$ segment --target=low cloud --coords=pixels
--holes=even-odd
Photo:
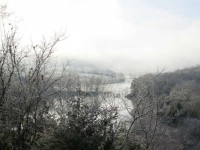
[[[173,3],[164,5],[155,0],[150,2],[148,1],[132,1],[112,0],[108,1],[104,0],[100,1],[92,0],[76,0],[78,1],[62,0],[58,1],[52,0],[51,2],[46,0],[42,1],[36,0],[30,3],[24,0],[20,0],[17,2],[11,1],[10,6],[11,8],[15,6],[16,14],[25,19],[24,20],[23,31],[27,37],[31,35],[33,39],[37,39],[40,34],[49,34],[67,26],[67,32],[68,38],[63,45],[62,43],[57,54],[61,56],[65,55],[69,58],[74,59],[78,59],[126,73],[130,72],[138,74],[149,72],[156,72],[158,68],[166,67],[169,71],[198,64],[200,63],[200,16],[192,13],[188,14],[187,12],[194,11],[185,3],[181,3],[182,5],[175,3],[172,8]]]

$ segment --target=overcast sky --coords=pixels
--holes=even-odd
[[[43,35],[49,36],[55,32],[67,28],[66,35],[69,37],[59,46],[58,55],[65,56],[70,59],[78,59],[89,62],[118,71],[136,73],[155,72],[159,69],[166,67],[168,71],[189,66],[200,64],[200,0],[6,0],[8,7],[17,17],[16,20],[19,20],[20,32],[25,39],[31,39],[36,42]]]

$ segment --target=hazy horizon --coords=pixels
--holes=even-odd
[[[121,0],[99,0],[53,0],[49,1],[45,0],[41,1],[37,0],[32,1],[20,0],[3,0],[7,4],[9,10],[14,13],[14,17],[19,27],[19,35],[22,35],[24,41],[37,43],[43,35],[48,37],[62,30],[66,30],[67,39],[59,45],[57,55],[63,57],[70,59],[76,59],[114,70],[118,72],[141,74],[151,72],[155,72],[165,67],[167,71],[171,71],[200,64],[200,13],[199,7],[200,1],[196,0],[172,0],[164,1],[154,0],[150,1],[146,0],[129,0],[125,1]]]

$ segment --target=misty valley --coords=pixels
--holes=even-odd
[[[168,54],[167,50],[176,48],[179,50],[181,44],[190,43],[193,38],[187,38],[193,35],[196,39],[196,28],[200,27],[199,22],[191,26],[188,32],[184,31],[188,36],[180,36],[184,27],[180,29],[176,26],[170,25],[170,29],[166,27],[171,34],[163,30],[163,25],[168,25],[168,21],[157,23],[144,17],[142,20],[135,14],[136,23],[132,20],[121,22],[114,17],[107,18],[105,23],[100,21],[115,14],[126,19],[131,16],[121,13],[127,11],[133,12],[126,3],[133,5],[130,1],[124,3],[120,0],[104,1],[96,3],[91,0],[77,1],[78,5],[70,1],[55,2],[66,4],[59,8],[64,11],[68,5],[73,8],[74,16],[69,13],[63,13],[72,20],[76,19],[74,25],[79,32],[82,25],[86,23],[82,17],[90,16],[94,12],[99,11],[89,24],[93,24],[80,35],[73,31],[69,24],[69,43],[72,47],[67,52],[66,47],[62,45],[66,38],[65,31],[56,32],[53,36],[45,36],[41,39],[27,41],[21,39],[21,33],[29,31],[25,26],[21,25],[24,30],[19,30],[13,13],[9,11],[7,5],[0,3],[0,129],[0,150],[200,150],[200,60],[189,60],[189,56],[197,55],[197,43],[189,46],[196,53],[191,55],[189,51],[184,52],[185,45],[179,55],[187,54],[188,58],[176,59],[175,50],[173,55]],[[54,5],[49,1],[43,10],[49,24],[42,29],[48,29],[53,24],[60,24],[61,17],[56,15],[60,10],[55,10],[55,15],[46,10]],[[173,37],[178,37],[178,41],[171,41],[167,38],[160,41],[152,40],[155,35],[163,36],[155,30],[154,36],[154,26],[168,37],[175,32],[180,31]],[[171,17],[166,11],[162,12],[169,5],[166,1],[157,11],[151,10],[156,19],[160,15]],[[155,7],[151,2],[146,2],[147,6],[141,5],[142,10],[134,8],[141,16],[144,9],[151,9]],[[36,22],[44,21],[38,17],[43,14],[39,8],[44,5],[42,1],[35,10],[34,15],[39,14]],[[98,28],[98,33],[95,25],[110,26],[110,21],[117,26],[112,25],[109,30]],[[173,61],[171,68],[160,67],[165,62]],[[75,58],[65,58],[65,51],[70,55],[77,54]],[[146,39],[146,32],[152,36],[148,40],[141,42],[140,39]],[[85,41],[91,41],[90,46],[85,48]],[[72,45],[77,45],[79,54],[74,50]],[[27,2],[23,1],[27,4],[26,12],[31,15]],[[87,9],[91,10],[90,3],[92,4],[92,12],[84,13]],[[151,71],[155,66],[150,66],[157,63],[157,70]],[[108,13],[114,9],[120,10],[112,14]],[[182,15],[178,15],[171,20],[177,20]],[[164,49],[161,53],[153,48]],[[140,27],[145,25],[144,33]],[[78,42],[72,42],[75,36]],[[32,29],[37,24],[31,23]],[[123,33],[118,36],[118,30]],[[101,56],[101,61],[95,60]],[[62,50],[61,55],[56,51]],[[138,26],[134,28],[132,22]],[[90,36],[83,36],[86,32]],[[109,5],[102,10],[98,9]],[[52,17],[57,20],[50,21]],[[138,34],[137,38],[132,35]],[[143,24],[145,19],[149,20]],[[129,42],[126,37],[131,38]],[[170,12],[175,13],[180,10]],[[79,10],[74,12],[75,8]],[[105,36],[108,33],[112,35]],[[99,49],[103,51],[102,55]]]

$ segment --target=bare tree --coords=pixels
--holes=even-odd
[[[7,149],[28,149],[40,138],[45,126],[45,118],[49,112],[48,110],[50,104],[53,99],[53,95],[57,93],[57,89],[55,87],[55,83],[59,81],[63,77],[64,70],[58,76],[58,73],[51,63],[50,59],[53,53],[55,47],[59,41],[63,40],[65,34],[56,34],[51,41],[44,40],[37,45],[33,45],[25,49],[20,46],[20,39],[18,39],[16,34],[17,30],[13,25],[5,23],[4,18],[8,16],[8,13],[6,13],[6,7],[2,5],[0,12],[2,17],[0,30],[1,34],[0,57],[0,109],[1,113],[0,120],[0,132],[4,138],[6,137],[4,144],[1,145],[2,148]]]
[[[132,148],[141,149],[155,149],[162,134],[163,135],[164,134],[167,128],[162,126],[161,125],[163,119],[160,115],[160,114],[163,110],[164,97],[160,96],[157,95],[155,89],[155,81],[158,75],[148,75],[137,79],[133,80],[131,88],[132,88],[132,92],[131,93],[128,97],[131,101],[132,103],[132,107],[128,106],[126,101],[124,101],[125,106],[131,117],[129,122],[127,124],[126,130],[126,135],[124,139],[124,143],[120,149],[124,149],[126,145],[131,145]]]

